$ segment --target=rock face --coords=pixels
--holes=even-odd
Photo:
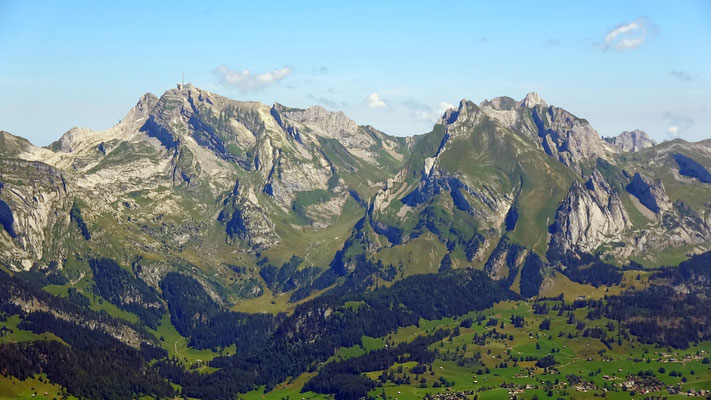
[[[618,193],[611,188],[599,171],[595,170],[590,178],[584,185],[575,181],[556,213],[556,219],[551,228],[552,234],[550,247],[559,254],[564,254],[571,251],[591,252],[597,247],[602,244],[622,241],[624,232],[631,226],[628,215]]]
[[[249,246],[255,249],[259,249],[269,247],[279,243],[279,239],[274,230],[274,224],[267,213],[260,205],[254,193],[251,189],[245,189],[239,190],[239,185],[237,185],[234,194],[226,200],[226,205],[220,215],[219,220],[226,225],[227,234],[232,237],[238,237],[248,243]]]
[[[484,266],[484,271],[493,279],[507,282],[506,286],[510,286],[516,276],[527,253],[526,249],[519,245],[513,244],[504,236],[499,242],[492,252]]]
[[[630,183],[626,188],[628,192],[638,198],[641,204],[656,213],[669,210],[671,207],[671,203],[666,193],[663,183],[658,179],[653,181],[638,172],[636,172]]]
[[[72,204],[72,192],[62,173],[46,164],[15,159],[0,159],[0,222],[4,228],[0,235],[0,256],[16,269],[29,269],[35,261],[43,258],[46,252],[56,247],[62,238],[56,234],[65,231],[69,223],[69,210]],[[62,251],[51,256],[62,255]]]
[[[272,108],[272,114],[287,132],[300,142],[304,141],[304,137],[308,132],[311,139],[314,135],[326,138],[333,138],[338,140],[350,149],[366,152],[377,143],[372,137],[363,134],[360,127],[342,112],[330,112],[319,106],[315,106],[304,109],[289,108],[277,103]]]
[[[462,99],[458,108],[448,110],[439,121],[440,129],[415,142],[412,152],[418,163],[410,163],[374,197],[370,224],[378,235],[396,239],[401,245],[420,237],[424,228],[437,236],[452,252],[452,232],[459,234],[456,221],[472,221],[482,238],[471,242],[487,255],[490,250],[480,248],[497,243],[502,234],[511,235],[520,243],[546,243],[556,254],[601,252],[623,263],[629,255],[647,252],[650,248],[704,243],[706,228],[699,222],[688,222],[692,230],[675,228],[684,217],[672,206],[661,181],[650,181],[640,185],[640,178],[633,180],[629,194],[624,187],[631,183],[616,160],[621,151],[602,139],[587,122],[560,108],[548,105],[534,92],[519,102],[507,96],[486,100],[477,105]],[[633,222],[627,207],[638,207],[628,200],[631,192],[650,208],[643,219]],[[534,231],[544,224],[551,229],[539,238],[515,235],[520,230]],[[633,133],[635,149],[647,146],[644,133]],[[534,205],[544,197],[543,203],[556,204],[552,214]],[[650,210],[667,211],[666,226]],[[531,225],[530,215],[548,215],[535,224]],[[673,232],[674,240],[662,245],[664,234]],[[549,164],[551,157],[567,167],[562,169]],[[554,200],[551,194],[557,191],[565,193]],[[378,243],[377,238],[370,237],[369,243]]]
[[[632,131],[625,131],[617,136],[604,138],[605,141],[611,144],[623,152],[637,152],[647,148],[653,147],[658,143],[649,137],[645,131],[637,130]]]
[[[526,95],[524,99],[520,103],[521,107],[533,108],[540,105],[541,106],[546,107],[548,106],[539,95],[539,94],[535,92],[531,92]]]
[[[556,158],[564,164],[579,173],[582,173],[582,166],[597,158],[607,158],[607,153],[605,147],[605,142],[601,140],[598,134],[587,121],[580,119],[563,109],[552,106],[545,108],[537,105],[532,111],[533,119],[537,127],[542,146],[546,153]]]

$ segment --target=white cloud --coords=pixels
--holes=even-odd
[[[680,136],[683,131],[693,127],[695,124],[694,120],[686,116],[676,114],[669,112],[663,113],[663,119],[668,122],[667,134],[672,138],[676,138]]]
[[[415,119],[422,120],[428,120],[428,121],[432,119],[432,113],[430,107],[427,105],[419,102],[413,99],[409,99],[402,102],[405,107],[411,111],[412,115]]]
[[[377,92],[374,92],[369,94],[365,100],[365,103],[368,108],[386,108],[389,106],[382,100]]]
[[[452,108],[455,108],[455,105],[452,104],[447,102],[441,102],[439,106],[438,113],[440,116],[444,114],[446,111]]]
[[[293,71],[292,67],[288,66],[268,72],[256,75],[253,74],[247,69],[241,71],[231,69],[224,65],[220,65],[213,72],[217,77],[220,83],[226,86],[233,87],[244,93],[248,92],[257,91],[269,86],[277,83],[291,75]]]
[[[447,102],[441,102],[437,108],[434,108],[422,103],[416,101],[410,98],[402,103],[404,106],[411,110],[412,114],[415,119],[426,121],[434,123],[438,121],[447,110],[456,107],[452,104]]]
[[[645,19],[639,18],[629,23],[622,24],[610,30],[606,35],[603,42],[603,50],[607,51],[609,49],[620,51],[635,49],[643,44],[654,30],[652,25]]]

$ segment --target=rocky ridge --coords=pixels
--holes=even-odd
[[[625,131],[614,137],[608,137],[604,138],[605,141],[611,144],[623,152],[637,152],[654,146],[657,144],[655,140],[651,139],[645,131],[637,130]]]

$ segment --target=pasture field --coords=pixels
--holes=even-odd
[[[389,369],[364,372],[363,374],[380,384],[368,394],[372,397],[410,400],[439,395],[445,397],[454,394],[472,399],[511,399],[553,398],[583,399],[601,396],[610,399],[623,399],[663,396],[670,399],[689,398],[690,394],[711,390],[711,342],[692,343],[687,349],[676,349],[641,343],[633,336],[618,333],[617,322],[603,318],[588,318],[589,307],[575,308],[572,319],[567,311],[560,314],[555,308],[560,301],[543,301],[550,307],[543,313],[534,313],[533,301],[506,301],[480,312],[472,312],[461,317],[431,321],[421,320],[418,326],[404,327],[382,338],[363,338],[363,345],[340,349],[327,363],[361,356],[369,351],[408,342],[439,329],[447,329],[451,334],[428,347],[437,354],[436,360],[422,373],[411,373],[417,362],[394,363]],[[263,389],[245,394],[244,399],[315,399],[329,397],[309,392],[304,394],[298,389],[316,373],[309,373],[278,385],[270,392],[264,393]],[[589,334],[595,328],[607,332],[609,346]],[[555,363],[546,369],[536,365],[538,361],[549,355],[553,357]],[[525,320],[521,326],[513,326],[512,317],[521,317]],[[550,321],[550,326],[541,326],[545,319]],[[385,374],[391,378],[380,379]]]

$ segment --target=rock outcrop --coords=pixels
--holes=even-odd
[[[550,247],[560,255],[572,251],[590,252],[602,244],[613,242],[619,242],[623,240],[625,230],[631,227],[630,220],[618,193],[611,188],[599,171],[595,170],[585,184],[575,181],[556,213],[555,221],[551,228],[552,233]]]
[[[279,243],[279,239],[274,230],[274,225],[265,209],[261,207],[257,198],[252,188],[240,188],[238,183],[233,194],[226,200],[225,207],[222,211],[219,217],[220,222],[225,223],[227,235],[233,238],[239,238],[246,242],[251,248],[257,250],[270,247]]]
[[[651,139],[645,131],[637,130],[625,131],[617,136],[604,138],[605,141],[611,144],[623,152],[637,152],[647,148],[653,147],[657,144],[655,140]]]
[[[314,135],[326,138],[333,138],[339,140],[344,146],[350,150],[360,149],[366,151],[376,144],[375,140],[363,132],[359,126],[342,112],[330,112],[319,106],[314,106],[304,109],[289,108],[277,103],[272,108],[272,113],[283,128],[298,140],[303,141],[305,134],[309,133],[312,139]]]
[[[42,259],[46,251],[56,246],[63,239],[61,233],[65,231],[69,223],[69,212],[73,199],[73,194],[62,173],[46,164],[15,159],[0,159],[0,222],[4,228],[0,232],[0,257],[8,262],[15,269],[29,269],[38,260]],[[61,254],[52,254],[53,258]]]
[[[671,209],[671,203],[667,195],[663,184],[661,180],[657,179],[653,181],[645,176],[637,172],[633,177],[631,182],[626,188],[629,193],[633,195],[646,207],[655,213],[659,213]]]
[[[539,105],[532,109],[532,116],[537,127],[542,147],[546,152],[577,172],[582,173],[582,166],[590,163],[598,158],[607,159],[605,143],[587,121],[576,117],[562,108],[551,106],[546,108]]]
[[[540,105],[541,106],[546,107],[548,106],[544,100],[540,97],[538,93],[532,92],[526,95],[524,99],[520,103],[520,107],[533,108]]]

